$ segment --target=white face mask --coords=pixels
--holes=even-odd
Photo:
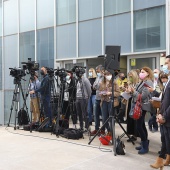
[[[165,87],[166,83],[167,82],[163,82],[163,86]]]
[[[112,76],[113,75],[108,75],[110,76],[106,76],[106,78],[109,82],[111,80]]]

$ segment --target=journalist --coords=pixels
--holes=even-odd
[[[38,122],[39,122],[40,112],[40,105],[39,100],[40,102],[40,97],[39,93],[32,93],[34,94],[30,94],[30,99],[31,97],[30,104],[30,108],[32,115],[32,121],[33,123]],[[40,88],[41,83],[40,82],[38,78],[38,74],[36,71],[35,74],[30,80],[29,89],[29,91],[38,90],[36,89]]]
[[[39,92],[41,95],[41,100],[42,104],[45,114],[45,116],[49,118],[49,122],[48,126],[51,126],[52,124],[52,117],[50,104],[51,94],[51,89],[49,79],[49,77],[47,73],[47,69],[45,67],[41,67],[41,71],[40,72],[43,77],[40,87],[38,89],[30,91],[30,94],[33,94]]]

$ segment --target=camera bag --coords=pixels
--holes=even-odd
[[[21,108],[18,113],[18,124],[21,125],[27,125],[29,122],[29,120],[27,112],[22,108]]]
[[[62,136],[68,139],[77,139],[77,140],[81,138],[85,138],[83,137],[83,133],[80,129],[76,129],[70,128],[68,129],[66,129],[64,130],[64,134]]]

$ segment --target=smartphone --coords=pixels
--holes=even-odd
[[[150,87],[148,84],[144,83],[145,88],[146,87]]]

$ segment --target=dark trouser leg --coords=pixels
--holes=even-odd
[[[101,114],[101,109],[100,104],[101,100],[95,100],[94,112],[95,124],[95,130],[99,130],[100,122],[100,117],[99,117]]]
[[[145,124],[145,117],[146,111],[142,111],[142,115],[137,121],[137,129],[138,131],[142,141],[146,141],[147,139],[147,130]]]
[[[79,117],[80,127],[81,128],[83,128],[83,118],[82,114],[81,101],[79,98],[77,101],[76,99],[76,109]]]

